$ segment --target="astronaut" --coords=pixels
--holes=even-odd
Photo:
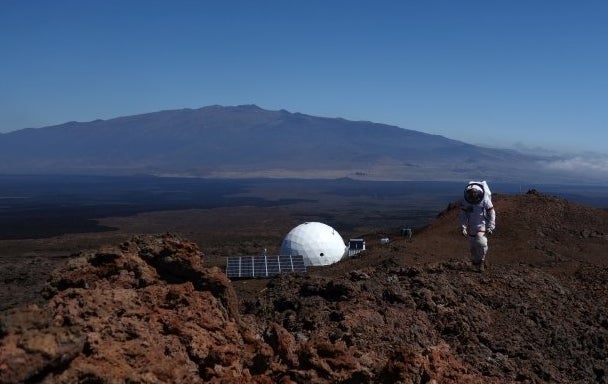
[[[486,181],[470,181],[464,191],[464,199],[459,216],[460,230],[463,236],[468,237],[470,246],[471,260],[478,271],[483,272],[485,267],[485,260],[488,249],[488,243],[487,236],[491,234],[495,227],[496,214],[491,199],[491,192]]]

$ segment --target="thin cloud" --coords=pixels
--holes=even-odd
[[[602,174],[608,175],[608,155],[594,154],[587,154],[583,155],[576,155],[553,160],[549,160],[541,162],[546,168],[554,170],[562,171],[575,172],[587,174],[593,174],[597,175]]]

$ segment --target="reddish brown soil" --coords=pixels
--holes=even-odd
[[[468,263],[468,245],[457,230],[457,206],[449,207],[431,224],[406,241],[397,233],[387,233],[392,242],[383,246],[374,232],[365,236],[368,250],[359,256],[324,268],[310,268],[306,275],[285,275],[272,279],[229,281],[219,266],[223,254],[257,249],[264,244],[231,242],[227,252],[220,242],[209,244],[210,256],[202,245],[171,234],[138,236],[80,254],[52,274],[44,289],[45,300],[2,312],[0,331],[0,382],[93,383],[194,383],[199,382],[244,383],[607,383],[608,375],[608,213],[548,196],[528,194],[520,196],[494,196],[498,228],[490,238],[489,267],[484,273],[475,272]],[[282,215],[275,212],[267,217],[270,226],[293,226],[273,219]],[[218,237],[222,227],[230,225],[217,220]],[[241,228],[244,238],[251,228]]]

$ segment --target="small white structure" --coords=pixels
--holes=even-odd
[[[285,237],[281,245],[281,255],[299,255],[303,256],[305,266],[318,266],[329,265],[338,262],[346,255],[348,250],[342,238],[338,232],[330,226],[319,222],[306,222],[292,229]]]
[[[366,247],[365,240],[361,238],[357,238],[359,239],[349,239],[348,256],[350,257],[354,256],[366,250]]]

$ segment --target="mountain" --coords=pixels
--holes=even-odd
[[[142,174],[211,177],[302,177],[306,178],[343,177],[408,180],[455,180],[483,178],[499,181],[539,180],[561,182],[573,181],[571,175],[542,168],[539,164],[543,157],[519,153],[511,150],[483,148],[443,137],[378,123],[319,117],[285,111],[267,111],[252,104],[234,107],[210,106],[197,109],[172,110],[89,122],[73,122],[41,128],[29,128],[0,135],[0,172],[14,174],[27,173],[82,174]]]

